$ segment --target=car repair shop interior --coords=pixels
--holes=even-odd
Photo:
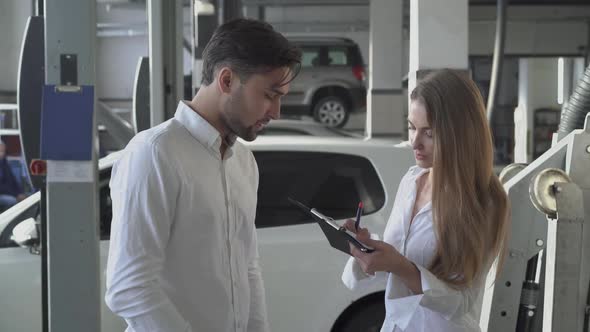
[[[394,318],[400,310],[389,306],[389,285],[386,281],[352,289],[345,285],[343,272],[350,256],[332,248],[322,227],[329,224],[343,231],[346,220],[355,219],[384,242],[400,195],[400,180],[422,157],[413,140],[412,91],[434,73],[448,68],[475,83],[492,139],[493,177],[499,179],[507,196],[509,220],[505,250],[488,272],[472,316],[463,319],[434,312],[441,321],[459,321],[464,331],[590,332],[590,0],[0,0],[0,332],[112,332],[177,331],[312,332],[437,331],[408,327]],[[206,94],[208,44],[221,25],[239,18],[263,22],[301,53],[286,95],[279,91],[280,113],[255,123],[257,140],[247,139],[228,126],[239,138],[229,143],[220,130],[221,159],[230,147],[229,161],[241,158],[242,148],[253,161],[233,170],[221,163],[225,201],[214,197],[216,173],[203,173],[209,163],[196,161],[193,169],[203,180],[180,176],[180,188],[199,182],[211,197],[191,196],[195,205],[222,206],[229,223],[217,250],[230,253],[215,263],[227,268],[214,283],[227,281],[227,293],[205,289],[198,303],[208,308],[204,315],[197,304],[174,312],[184,287],[176,288],[167,278],[175,225],[153,239],[171,239],[168,243],[155,242],[165,257],[144,255],[162,265],[146,274],[151,283],[162,283],[162,287],[138,289],[133,275],[111,274],[115,248],[129,254],[134,247],[120,237],[114,220],[127,218],[126,205],[154,180],[165,187],[177,180],[161,177],[145,181],[140,177],[160,168],[130,166],[135,154],[128,151],[147,134],[180,117],[176,107]],[[262,292],[244,291],[239,280],[252,278],[252,268],[242,273],[233,262],[244,255],[234,237],[229,215],[249,214]],[[188,284],[207,285],[212,273],[201,276],[196,264],[217,257],[198,251],[184,265],[197,274],[177,276]],[[255,186],[251,193],[226,183],[225,171],[257,174],[241,180]],[[146,213],[159,198],[180,206],[164,189],[147,194]],[[177,165],[169,148],[156,156],[165,171]],[[192,247],[212,240],[203,232],[183,234]],[[183,322],[185,329],[158,324],[146,329],[140,319]],[[264,328],[254,326],[252,311],[263,302]],[[306,204],[318,213],[306,215],[288,202],[291,197]],[[134,309],[131,304],[157,294],[159,303]],[[121,294],[112,287],[120,277],[135,285]],[[137,193],[119,191],[119,181],[138,185]],[[469,138],[455,145],[474,144]],[[118,303],[125,295],[134,301]],[[238,101],[251,105],[249,97]],[[254,209],[244,212],[246,202]]]

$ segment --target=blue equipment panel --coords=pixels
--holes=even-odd
[[[75,160],[79,161],[92,159],[92,153],[94,90],[94,86],[80,86],[79,91],[62,91],[55,85],[45,85],[43,91],[43,101],[41,125],[41,159],[48,160]]]

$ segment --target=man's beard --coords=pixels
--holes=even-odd
[[[248,127],[243,124],[240,118],[240,115],[245,112],[243,100],[242,88],[240,88],[234,95],[233,94],[224,106],[224,110],[221,114],[221,119],[226,127],[229,128],[232,133],[241,138],[247,141],[254,141],[257,137],[257,133],[253,126]]]

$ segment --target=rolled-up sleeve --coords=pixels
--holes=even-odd
[[[420,272],[421,283],[423,294],[415,295],[392,299],[386,297],[386,304],[391,311],[397,313],[391,317],[395,325],[399,326],[402,330],[405,329],[420,306],[438,313],[446,320],[454,320],[470,312],[475,304],[482,289],[478,281],[472,287],[459,290],[452,288],[429,271],[425,267],[415,264]],[[391,277],[389,282],[397,283]]]
[[[180,187],[179,175],[172,168],[170,161],[165,158],[154,142],[134,142],[139,145],[123,156],[114,167],[110,185],[113,205],[113,216],[109,256],[107,265],[105,301],[109,308],[116,314],[124,318],[133,332],[142,332],[177,331],[188,332],[192,329],[162,289],[159,276],[162,269]]]
[[[375,277],[364,273],[356,259],[354,257],[350,257],[347,262],[344,268],[341,278],[345,286],[351,290],[355,290],[361,287],[366,284],[371,283]]]

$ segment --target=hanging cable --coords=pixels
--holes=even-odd
[[[487,114],[488,122],[491,123],[494,109],[496,105],[496,100],[498,93],[498,88],[500,85],[502,70],[504,51],[506,27],[506,22],[507,0],[497,0],[497,7],[496,30],[492,69],[487,105]]]

